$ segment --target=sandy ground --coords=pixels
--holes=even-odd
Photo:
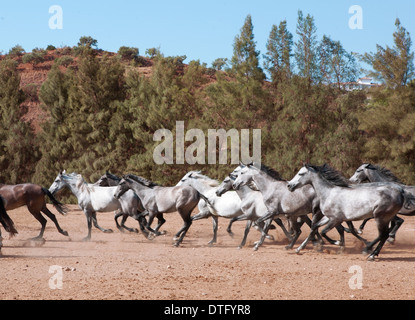
[[[162,228],[167,234],[150,241],[141,234],[120,233],[115,227],[112,213],[100,213],[97,218],[102,227],[115,229],[113,234],[106,234],[94,228],[91,242],[81,242],[87,231],[85,215],[72,205],[67,216],[56,215],[63,229],[69,231],[69,238],[57,233],[53,223],[49,219],[44,236],[47,241],[39,247],[28,239],[38,234],[40,225],[29,213],[25,207],[9,212],[20,234],[10,240],[3,229],[4,245],[0,259],[0,299],[77,299],[200,300],[234,300],[337,299],[342,300],[385,299],[415,299],[415,218],[407,218],[398,235],[395,245],[386,244],[376,262],[368,262],[361,252],[361,245],[350,234],[346,235],[347,243],[345,253],[338,254],[338,247],[325,245],[323,252],[316,252],[310,244],[300,255],[284,249],[287,242],[281,230],[272,230],[275,241],[268,240],[257,252],[252,251],[253,244],[259,237],[259,232],[253,229],[249,234],[247,246],[240,250],[236,249],[243,236],[244,222],[235,223],[233,229],[235,235],[233,239],[226,233],[227,219],[219,220],[218,243],[213,247],[206,246],[212,235],[212,220],[195,221],[180,247],[172,247],[174,233],[180,228],[182,221],[177,213],[165,215],[167,222]],[[369,222],[364,236],[372,240],[376,233],[374,222]],[[129,218],[127,225],[136,227],[136,222]],[[300,240],[304,238],[309,229],[305,226]],[[330,234],[338,239],[336,233]]]

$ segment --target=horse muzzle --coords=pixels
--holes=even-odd
[[[290,192],[294,192],[297,187],[297,184],[289,183],[287,186],[287,187]]]
[[[233,183],[232,186],[234,190],[239,190],[239,189],[241,185],[241,183]]]
[[[220,189],[216,190],[215,194],[217,195],[215,196],[221,197],[226,191],[226,190],[222,188],[223,189]]]

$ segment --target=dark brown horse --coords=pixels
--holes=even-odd
[[[45,197],[47,195],[58,212],[64,215],[66,214],[66,210],[62,203],[59,202],[47,189],[35,184],[25,183],[27,184],[10,185],[0,184],[0,196],[3,198],[5,210],[12,210],[20,207],[26,205],[29,211],[41,224],[41,230],[39,235],[32,240],[39,240],[43,239],[43,235],[47,221],[42,215],[41,211],[54,222],[59,233],[68,236],[66,231],[62,230],[54,214],[47,208]]]

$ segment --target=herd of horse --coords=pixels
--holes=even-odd
[[[364,253],[368,254],[368,260],[374,260],[379,254],[386,241],[394,242],[397,231],[404,221],[400,216],[415,216],[415,186],[407,186],[388,170],[377,165],[365,164],[359,167],[350,179],[345,178],[341,173],[328,165],[318,166],[305,164],[291,181],[285,181],[277,171],[262,164],[241,164],[220,183],[197,171],[188,172],[175,186],[169,187],[161,186],[142,177],[130,174],[119,177],[107,171],[98,181],[92,184],[86,182],[80,174],[60,172],[48,190],[36,184],[5,185],[0,184],[0,223],[11,236],[16,234],[17,230],[7,211],[26,205],[29,211],[41,224],[41,231],[33,240],[44,242],[43,236],[47,220],[43,217],[42,213],[52,220],[61,234],[68,236],[68,233],[61,228],[54,214],[47,207],[45,198],[49,198],[56,210],[64,216],[67,212],[67,207],[55,198],[56,193],[62,189],[68,188],[78,200],[78,204],[86,216],[88,232],[84,240],[90,240],[92,225],[104,232],[114,232],[100,227],[97,220],[96,212],[115,212],[115,224],[120,231],[138,232],[137,228],[130,228],[125,225],[128,216],[136,220],[142,233],[149,239],[164,233],[160,229],[165,222],[164,214],[178,212],[183,220],[183,226],[174,236],[175,246],[180,246],[193,221],[211,217],[213,222],[213,237],[208,246],[217,242],[218,217],[230,219],[227,231],[232,235],[232,224],[236,221],[247,221],[243,238],[238,248],[244,247],[249,231],[254,224],[262,235],[253,248],[257,251],[266,239],[274,221],[282,230],[289,240],[288,249],[293,249],[302,231],[302,227],[305,222],[310,228],[310,233],[296,250],[298,254],[310,240],[321,249],[324,239],[343,250],[345,245],[345,232],[350,233],[364,243]],[[379,236],[370,242],[361,237],[365,223],[371,219],[375,220]],[[326,234],[335,227],[341,240],[333,240]],[[364,221],[358,230],[353,225],[352,221]],[[151,226],[156,217],[158,222],[155,228]],[[199,212],[192,217],[192,212],[197,207]],[[2,245],[0,229],[0,250]],[[319,227],[324,227],[319,233]],[[284,224],[283,219],[289,222]]]

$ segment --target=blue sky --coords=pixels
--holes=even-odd
[[[314,16],[320,39],[325,33],[335,40],[339,40],[347,50],[362,53],[376,50],[376,44],[391,45],[395,19],[399,17],[403,25],[415,39],[415,2],[407,0],[386,1],[382,0],[322,0],[318,1],[294,0],[221,0],[206,1],[172,0],[130,1],[124,0],[110,1],[46,0],[33,1],[24,0],[20,1],[1,1],[0,6],[0,51],[6,52],[16,44],[20,44],[28,53],[35,47],[45,48],[49,43],[58,47],[66,45],[75,46],[82,35],[89,35],[98,40],[98,47],[115,53],[122,45],[138,47],[143,56],[147,48],[159,47],[165,55],[187,55],[187,62],[198,59],[209,64],[218,57],[231,58],[234,38],[239,33],[247,15],[251,14],[254,26],[254,32],[257,48],[263,54],[272,25],[286,19],[290,31],[295,34],[297,15],[299,9]],[[353,5],[359,5],[363,11],[363,29],[353,30],[349,28],[349,20],[352,16],[348,10]],[[49,13],[49,9],[53,4],[62,7],[63,29],[49,29],[49,19],[54,15]]]

